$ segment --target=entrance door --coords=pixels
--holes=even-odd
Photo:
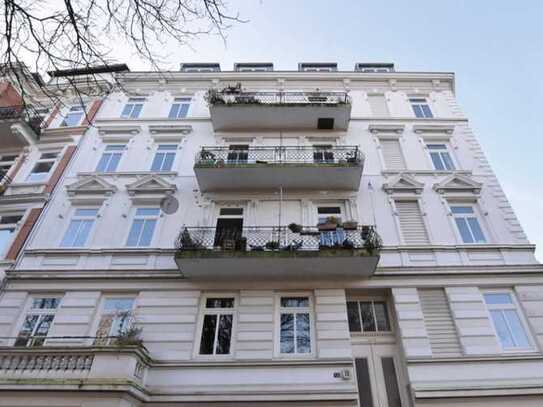
[[[232,250],[239,249],[240,241],[242,236],[243,218],[219,218],[217,220],[214,244],[215,247],[220,247],[223,249],[227,249]]]

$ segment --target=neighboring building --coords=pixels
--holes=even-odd
[[[89,68],[82,70],[58,71],[50,72],[51,81],[45,85],[38,74],[30,74],[24,66],[17,67],[18,75],[12,70],[7,72],[0,82],[0,281],[4,276],[4,272],[12,266],[61,177],[81,138],[91,122],[101,103],[101,95],[111,88],[107,80],[96,75],[109,75],[127,65],[116,65],[112,67]],[[81,94],[65,93],[67,79],[78,84]],[[86,96],[91,93],[96,96]]]
[[[453,73],[397,72],[392,64],[357,64],[354,71],[338,71],[335,63],[300,63],[298,71],[272,71],[272,64],[242,63],[233,71],[221,71],[218,64],[191,64],[169,73],[129,72],[116,75],[124,91],[109,94],[75,153],[50,202],[11,272],[0,300],[0,402],[11,406],[43,405],[98,406],[361,406],[365,407],[432,406],[543,406],[543,269],[455,99]]]

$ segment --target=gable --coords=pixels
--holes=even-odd
[[[71,196],[83,194],[102,195],[110,195],[118,189],[115,186],[109,183],[105,180],[98,176],[90,176],[92,177],[87,177],[73,184],[66,186],[66,189],[69,195]]]
[[[383,190],[390,194],[392,193],[405,192],[413,193],[418,194],[422,193],[424,187],[424,183],[418,181],[412,177],[406,174],[401,174],[389,180],[389,182],[383,184]]]
[[[149,175],[142,178],[131,184],[127,185],[127,190],[130,195],[143,194],[160,194],[173,193],[177,189],[176,185],[170,183],[165,180],[161,177],[154,175]]]
[[[432,187],[439,193],[456,192],[468,192],[474,194],[479,194],[482,187],[482,183],[477,182],[470,178],[466,176],[460,175],[453,175],[436,184]]]

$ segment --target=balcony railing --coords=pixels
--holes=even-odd
[[[5,170],[0,169],[0,195],[2,195],[6,190],[11,183],[12,181],[11,177],[8,175],[8,171],[3,171]]]
[[[213,89],[208,91],[207,98],[210,105],[231,104],[241,105],[246,104],[253,105],[257,104],[268,105],[291,105],[295,106],[304,105],[331,105],[346,104],[350,103],[350,98],[346,92],[337,91],[329,92],[316,91],[312,92],[272,91],[251,92],[245,91],[238,87],[229,87],[220,91]]]
[[[247,227],[239,229],[222,229],[211,227],[184,227],[180,233],[176,242],[176,248],[182,253],[201,251],[206,252],[224,252],[228,251],[257,254],[270,252],[281,253],[295,252],[308,253],[329,249],[344,250],[354,250],[359,249],[366,250],[369,255],[377,255],[381,246],[381,240],[373,226],[338,227],[333,230],[322,230],[324,226],[318,227],[305,227],[294,225],[290,227]]]
[[[204,147],[197,153],[195,161],[197,166],[236,166],[250,164],[254,165],[281,164],[305,164],[328,165],[342,165],[347,166],[360,165],[363,161],[364,156],[357,146],[337,146],[326,148],[321,148],[310,146],[280,146],[258,147],[238,148],[209,146],[211,147]]]
[[[38,135],[40,134],[41,126],[43,119],[39,113],[31,106],[15,105],[13,106],[6,106],[0,107],[0,121],[14,121],[19,120],[23,121]]]

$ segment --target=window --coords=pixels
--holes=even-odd
[[[98,213],[98,209],[76,209],[76,210],[61,242],[61,247],[84,247],[88,239],[91,230],[93,226]]]
[[[324,247],[333,247],[338,245],[342,245],[346,237],[343,229],[332,227],[335,230],[326,230],[322,225],[329,224],[328,219],[332,217],[337,219],[336,224],[341,226],[342,218],[342,211],[340,207],[336,206],[317,207],[317,211],[318,223],[320,231],[320,235],[319,246]]]
[[[532,348],[527,332],[525,324],[522,320],[518,307],[514,301],[512,293],[508,292],[489,292],[483,294],[486,305],[490,315],[495,330],[500,343],[503,350],[527,350]]]
[[[446,144],[427,144],[427,148],[435,170],[442,171],[444,170],[451,171],[455,170],[455,166],[453,162],[447,146]]]
[[[107,344],[110,338],[118,336],[128,329],[133,322],[133,314],[134,298],[122,297],[116,298],[107,298],[105,299],[102,313],[96,334],[95,344]]]
[[[391,332],[390,324],[386,302],[384,301],[347,301],[347,312],[350,332],[360,332],[364,333],[375,332]]]
[[[49,153],[42,153],[40,157],[31,172],[27,178],[27,182],[39,182],[43,181],[47,178],[49,173],[54,165],[58,156],[58,152],[51,152]]]
[[[18,223],[22,218],[23,216],[19,214],[9,215],[11,214],[0,215],[0,257],[3,257],[6,253],[8,246],[11,242]]]
[[[231,342],[235,308],[235,299],[231,297],[207,297],[205,301],[201,323],[201,334],[198,354],[203,355],[227,355],[231,353]]]
[[[398,139],[380,139],[380,146],[386,170],[402,170],[406,168],[405,161],[401,149],[400,143]]]
[[[29,346],[42,346],[44,343],[54,319],[55,314],[60,302],[60,297],[37,297],[32,299],[31,307],[26,316],[22,326],[19,332],[16,340],[14,346],[26,347]]]
[[[429,244],[429,238],[418,200],[411,201],[409,200],[404,201],[398,199],[395,203],[396,212],[398,216],[401,233],[404,244],[421,245]]]
[[[280,297],[279,308],[279,319],[280,323],[279,330],[279,353],[283,355],[306,355],[312,353],[311,338],[311,309],[310,298],[307,296],[284,296]]]
[[[332,145],[314,145],[313,148],[314,150],[313,155],[313,159],[315,163],[334,163],[334,153]]]
[[[0,158],[0,179],[2,175],[7,174],[10,169],[18,158],[18,155],[2,155]]]
[[[450,207],[452,213],[459,233],[464,243],[486,243],[486,240],[473,206],[471,205],[454,205]]]
[[[190,97],[180,97],[174,99],[174,103],[172,105],[169,113],[168,118],[173,119],[178,119],[187,117],[188,111],[190,107],[191,99]]]
[[[367,98],[370,108],[372,115],[378,117],[389,117],[389,111],[387,105],[386,99],[384,94],[368,94]]]
[[[82,105],[76,105],[78,106],[73,106],[69,109],[67,114],[63,117],[62,121],[58,127],[68,127],[77,126],[80,124],[81,120],[85,114],[85,107]]]
[[[127,103],[125,105],[121,114],[121,118],[126,118],[133,119],[138,118],[142,110],[144,102],[145,102],[145,98],[129,98]]]
[[[116,171],[126,145],[107,145],[97,166],[96,171],[99,172],[114,172]]]
[[[426,98],[409,98],[409,102],[410,102],[415,115],[418,118],[433,118],[433,115],[429,105]]]
[[[160,208],[137,208],[133,222],[127,240],[127,246],[142,247],[147,247],[151,245],[153,235],[158,219],[160,212]]]
[[[249,145],[230,145],[229,150],[227,156],[227,162],[230,164],[242,163],[247,163],[248,157]]]
[[[171,171],[176,155],[176,151],[178,146],[174,144],[162,144],[158,146],[151,167],[151,171]]]

